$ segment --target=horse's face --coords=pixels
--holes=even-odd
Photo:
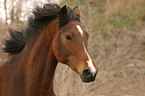
[[[66,64],[73,70],[79,74],[84,82],[90,82],[95,80],[96,75],[98,71],[96,66],[91,57],[89,54],[87,47],[87,43],[88,39],[89,36],[87,32],[83,29],[78,21],[70,21],[68,24],[61,28],[60,28],[59,32],[55,35],[55,39],[53,43],[53,50],[56,57],[59,62]]]

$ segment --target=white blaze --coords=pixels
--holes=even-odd
[[[93,64],[92,60],[86,49],[85,44],[83,42],[83,46],[86,53],[88,57],[88,61],[87,62],[90,69],[93,74],[93,76],[96,72],[96,69]]]
[[[93,76],[96,72],[96,69],[93,64],[92,60],[86,49],[84,42],[83,41],[83,45],[86,55],[87,53],[88,59],[87,63],[88,65],[88,66],[93,74]],[[83,31],[81,27],[79,26],[81,25],[76,25],[77,28],[81,35],[83,36]]]
[[[83,31],[81,27],[79,26],[81,25],[76,25],[77,28],[83,37]]]

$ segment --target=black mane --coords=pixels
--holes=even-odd
[[[10,38],[10,39],[5,41],[5,47],[3,48],[4,52],[12,54],[16,54],[21,52],[25,46],[27,42],[27,41],[31,35],[36,34],[34,33],[38,31],[37,30],[41,28],[44,24],[48,23],[53,20],[57,17],[59,16],[60,6],[59,6],[56,4],[46,4],[42,7],[44,8],[41,8],[37,6],[36,6],[32,12],[33,14],[33,16],[29,17],[28,23],[26,27],[27,28],[25,28],[20,31],[13,30],[11,29],[9,30]],[[68,12],[68,16],[62,20],[59,21],[58,24],[59,22],[59,27],[61,27],[65,26],[68,22],[72,20],[76,20],[80,21],[79,18],[79,16],[75,13],[74,9],[72,9],[68,7],[67,8]]]

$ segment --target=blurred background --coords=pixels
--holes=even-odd
[[[48,2],[55,3],[59,4],[60,6],[67,5],[72,7],[79,6],[81,14],[81,23],[86,30],[87,30],[90,35],[89,41],[89,45],[88,45],[90,53],[99,69],[96,81],[92,83],[87,84],[82,82],[79,76],[68,67],[64,65],[59,63],[56,72],[54,85],[54,89],[57,96],[145,96],[145,0],[0,0],[0,61],[4,60],[6,57],[2,49],[4,40],[9,38],[8,32],[8,28],[19,29],[23,28],[27,21],[28,16],[31,16],[31,12],[35,5],[43,6],[43,4]]]

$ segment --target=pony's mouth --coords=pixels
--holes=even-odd
[[[80,74],[80,76],[83,82],[86,83],[92,82],[95,81],[96,75],[96,73],[93,77],[92,73],[89,77],[86,77]]]

